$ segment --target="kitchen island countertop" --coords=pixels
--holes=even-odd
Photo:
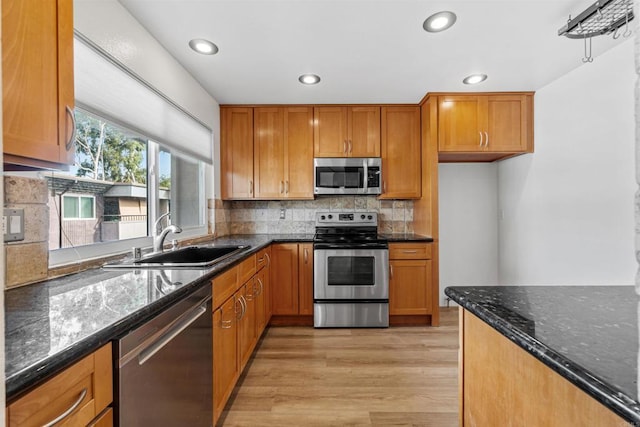
[[[478,286],[474,287],[446,287],[445,293],[460,305],[572,383],[622,417],[635,425],[640,425],[640,407],[638,391],[638,362],[640,355],[639,341],[640,299],[633,286]]]

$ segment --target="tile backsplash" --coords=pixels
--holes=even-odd
[[[209,201],[209,228],[211,232],[213,222],[216,236],[222,236],[230,234],[271,233],[285,234],[306,233],[312,234],[314,230],[315,215],[317,211],[350,212],[374,211],[379,213],[379,230],[383,233],[400,233],[413,232],[413,201],[379,200],[374,196],[339,196],[337,197],[319,197],[315,200],[295,201],[235,201],[231,202],[218,200]],[[284,219],[280,219],[281,210],[284,210]]]

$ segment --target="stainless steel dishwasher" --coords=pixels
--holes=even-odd
[[[213,365],[211,286],[206,287],[189,295],[154,318],[131,332],[118,341],[118,362],[116,416],[120,427],[175,426],[211,426],[213,422]]]

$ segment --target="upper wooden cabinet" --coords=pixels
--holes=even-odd
[[[314,107],[314,157],[380,157],[380,106],[340,106],[330,107]]]
[[[262,199],[310,199],[314,197],[313,190],[313,112],[311,107],[261,107],[254,109],[254,156],[255,197]]]
[[[254,170],[253,139],[253,109],[245,107],[222,107],[221,112],[221,187],[223,199],[253,199],[254,186],[253,181]]]
[[[3,147],[5,163],[42,168],[66,168],[74,162],[74,127],[73,0],[2,0],[2,73],[3,95]]]
[[[383,192],[380,199],[408,199],[421,198],[421,142],[420,107],[416,106],[382,107],[382,158]]]
[[[504,94],[446,94],[438,95],[438,144],[440,161],[491,161],[533,151],[533,93],[506,93]]]

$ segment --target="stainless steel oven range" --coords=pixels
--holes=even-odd
[[[316,217],[316,232],[314,238],[314,326],[318,328],[325,327],[389,327],[389,276],[388,243],[377,236],[377,212],[336,213],[330,212],[317,212]]]

